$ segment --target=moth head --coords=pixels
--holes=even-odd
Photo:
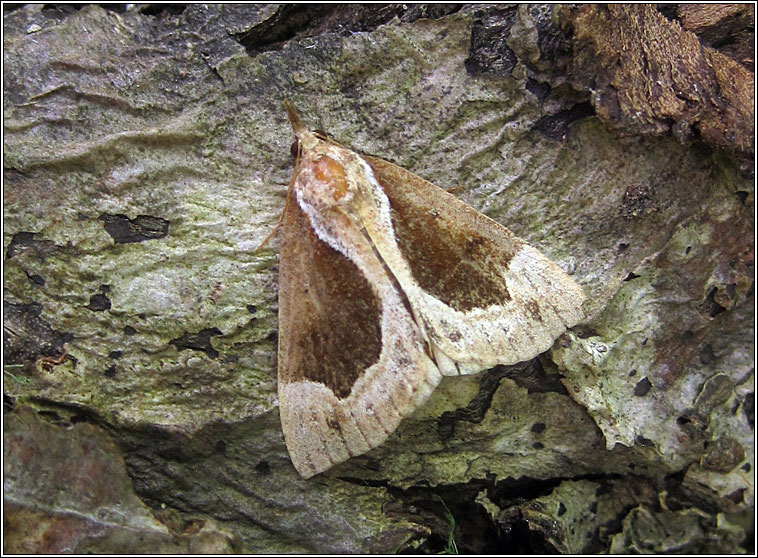
[[[292,144],[290,148],[291,156],[296,159],[298,157],[300,149],[300,141],[296,138]],[[323,141],[328,141],[328,135],[323,130],[316,129],[311,132],[319,139]]]
[[[344,158],[346,150],[329,141],[325,133],[319,130],[311,132],[305,127],[291,102],[285,100],[285,107],[296,138],[290,150],[298,158],[296,172],[302,181],[308,185],[309,194],[320,201],[320,205],[333,206],[346,206],[352,201],[353,195],[345,166]]]

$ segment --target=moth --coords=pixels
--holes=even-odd
[[[560,267],[499,224],[471,208],[451,194],[403,168],[379,158],[359,154],[304,126],[291,103],[284,104],[299,146],[296,163],[282,217],[279,296],[278,394],[283,432],[291,461],[305,479],[380,445],[398,426],[401,420],[425,402],[443,377],[472,374],[499,364],[507,365],[527,360],[550,348],[556,338],[582,318],[583,291]]]

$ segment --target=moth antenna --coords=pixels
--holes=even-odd
[[[253,255],[257,254],[263,247],[265,247],[281,226],[285,215],[290,203],[295,181],[298,171],[302,148],[302,144],[298,141],[297,153],[295,167],[289,184],[284,207],[274,228],[259,245],[253,252]],[[296,129],[296,123],[293,119],[293,115],[296,120],[298,125],[302,126],[292,104],[287,99],[285,106],[289,117],[294,129]]]

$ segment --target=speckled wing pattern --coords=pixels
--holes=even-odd
[[[425,180],[385,160],[360,155],[307,130],[289,103],[286,107],[300,146],[290,199],[283,218],[279,295],[279,402],[283,430],[289,454],[298,472],[306,479],[382,443],[412,411],[424,403],[444,375],[471,374],[493,366],[524,361],[550,348],[556,337],[582,319],[581,305],[584,298],[581,288],[554,263],[500,225]]]
[[[391,268],[412,306],[417,319],[430,341],[435,361],[444,375],[475,373],[498,364],[508,365],[527,360],[549,349],[557,337],[582,318],[583,291],[559,266],[505,228],[431,183],[396,165],[374,157],[365,157],[389,201],[394,237],[400,256]],[[392,247],[380,251],[388,260],[398,255]]]
[[[371,283],[353,262],[318,237],[300,207],[292,203],[285,214],[280,264],[278,382],[280,414],[284,435],[292,461],[299,473],[306,478],[381,444],[400,422],[426,399],[442,377],[427,353],[423,338],[403,303],[402,295],[388,279]]]

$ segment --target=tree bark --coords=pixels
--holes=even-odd
[[[753,23],[742,8],[622,6],[393,6],[216,5],[53,8],[33,4],[4,12],[4,433],[6,552],[373,552],[457,550],[464,552],[752,552],[754,493],[754,319],[753,54],[745,45]],[[283,99],[290,97],[307,123],[355,150],[387,158],[446,189],[499,222],[572,273],[587,295],[585,320],[534,361],[443,381],[431,398],[380,447],[304,482],[292,468],[281,433],[276,396],[278,239],[256,253],[281,213],[293,165]]]

